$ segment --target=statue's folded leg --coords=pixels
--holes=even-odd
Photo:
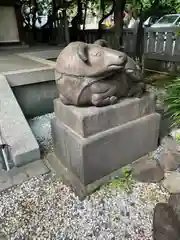
[[[98,82],[91,85],[93,86],[90,87],[92,95],[91,97],[91,101],[93,105],[97,106],[101,106],[110,105],[116,103],[118,99],[117,95],[118,91],[119,83],[115,81],[100,81]]]
[[[100,99],[98,95],[97,97],[98,94],[93,94],[92,97],[92,103],[94,106],[98,106],[98,107],[102,106],[111,105],[117,102],[118,100],[119,99],[115,96],[108,97]]]
[[[64,96],[61,94],[59,96],[62,102],[66,105],[70,105],[71,104],[70,100],[69,100]]]
[[[145,84],[143,83],[140,83],[136,84],[132,85],[132,86],[129,91],[128,96],[129,97],[141,97],[145,91]]]

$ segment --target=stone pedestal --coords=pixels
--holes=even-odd
[[[74,176],[81,186],[85,187],[90,184],[108,175],[124,166],[129,164],[146,154],[156,149],[159,133],[160,115],[155,112],[155,96],[148,93],[141,98],[136,98],[126,99],[114,105],[99,108],[95,107],[89,107],[83,108],[72,106],[67,106],[62,103],[60,99],[54,100],[55,117],[52,121],[52,134],[55,154],[57,159],[66,170],[65,172]],[[71,184],[76,188],[71,180],[74,178],[70,177]]]

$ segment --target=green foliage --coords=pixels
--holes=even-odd
[[[180,1],[178,0],[133,0],[133,1],[131,0],[131,3],[134,2],[134,7],[140,15],[141,12],[145,13],[144,14],[145,19],[152,15],[159,15],[168,14],[179,13],[180,9]]]
[[[176,136],[175,137],[177,142],[180,142],[180,133],[176,133]]]
[[[116,178],[110,181],[104,188],[109,189],[123,189],[121,190],[128,192],[126,193],[131,193],[133,189],[134,183],[135,183],[133,179],[132,180],[131,170],[128,168],[124,168],[122,171],[123,176]]]
[[[173,10],[172,9],[177,11],[178,10],[179,0],[160,0],[159,2],[159,6],[156,6],[159,8],[168,10],[169,12]],[[152,5],[153,1],[151,0],[143,0],[142,3],[143,1],[143,6],[144,8],[148,8]]]
[[[38,15],[44,15],[48,14],[48,10],[49,12],[52,8],[52,0],[36,0],[37,7],[37,11]],[[28,7],[32,8],[35,4],[35,1],[31,0],[21,0],[19,1],[27,7]]]
[[[180,37],[180,31],[176,31],[176,37]]]
[[[90,11],[93,16],[98,16],[100,19],[102,16],[103,9],[105,14],[109,12],[112,7],[112,0],[87,0],[88,2],[87,6],[89,11]],[[157,11],[155,10],[154,9],[155,13],[153,14],[158,14],[158,12],[171,13],[179,12],[180,10],[180,1],[178,0],[159,0],[157,5],[156,6]],[[126,0],[126,4],[127,3],[133,4],[135,10],[136,9],[140,14],[140,11],[144,11],[144,12],[148,11],[156,0]],[[45,15],[52,11],[52,0],[36,0],[37,4],[37,11],[38,15]],[[67,15],[69,20],[71,21],[74,16],[76,15],[77,11],[77,0],[72,0],[70,5],[67,8]],[[18,0],[28,6],[33,6],[35,2],[35,0]],[[60,0],[56,0],[57,5],[63,1]],[[83,7],[85,4],[86,0],[82,0]],[[149,17],[148,16],[147,17],[145,13],[145,18]]]
[[[164,10],[166,9],[170,13],[172,10],[178,12],[180,9],[180,4],[179,0],[159,0],[159,4],[157,4],[157,9]],[[143,11],[148,9],[152,6],[155,1],[151,0],[137,0],[135,5],[139,7],[141,6]]]
[[[173,124],[172,126],[180,127],[180,78],[177,78],[170,84],[166,87],[166,95],[164,99],[164,103],[167,108],[166,112],[167,112],[168,116],[169,115],[173,122]]]

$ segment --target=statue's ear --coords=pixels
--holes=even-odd
[[[77,53],[81,60],[85,62],[88,60],[88,45],[87,44],[82,42],[82,43],[79,44],[77,51]]]
[[[108,42],[106,40],[102,39],[99,39],[95,41],[94,44],[100,45],[102,47],[108,47]]]

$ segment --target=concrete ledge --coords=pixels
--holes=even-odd
[[[52,66],[52,67],[56,67],[55,66],[56,63],[52,61],[48,60],[45,59],[56,58],[57,58],[60,52],[60,50],[50,50],[52,51],[48,50],[50,51],[46,51],[34,52],[28,53],[18,54],[18,56],[28,59],[32,60],[39,63]],[[49,53],[46,53],[47,52]]]
[[[46,81],[48,82],[43,82],[27,85],[20,86],[16,86],[12,88],[14,94],[26,118],[31,118],[49,113],[54,112],[53,105],[53,100],[58,97],[58,94],[56,86],[55,81]]]
[[[1,98],[0,103],[0,124],[1,130],[6,142],[11,148],[11,152],[14,164],[17,166],[23,165],[29,162],[36,160],[40,158],[40,153],[38,144],[30,128],[16,99],[7,81],[5,76],[0,75],[0,94]]]
[[[6,76],[6,78],[8,82],[11,87],[18,86],[26,85],[31,84],[48,81],[54,81],[55,79],[54,68],[52,67],[43,67],[41,68],[20,70],[18,71],[11,71],[2,73],[2,75]]]
[[[44,50],[40,50],[39,52],[39,50],[31,52],[21,53],[17,54],[20,56],[28,58],[35,57],[42,59],[46,59],[57,58],[60,52],[65,46],[59,46],[61,47],[52,48],[54,49]]]

